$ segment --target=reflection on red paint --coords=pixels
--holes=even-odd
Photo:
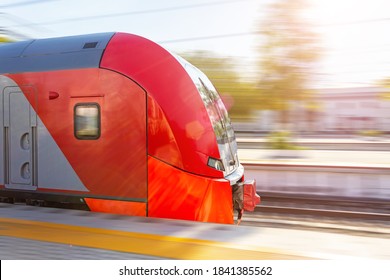
[[[232,225],[233,221],[232,196],[232,190],[230,184],[227,180],[210,178],[200,176],[189,173],[171,166],[152,157],[148,157],[148,179],[149,183],[148,188],[148,216],[153,217],[181,219],[205,222],[227,223]]]
[[[95,212],[99,212],[117,214],[136,216],[146,216],[146,203],[137,202],[121,201],[116,200],[85,198],[87,204],[91,211]]]

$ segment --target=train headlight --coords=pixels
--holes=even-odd
[[[222,161],[221,160],[209,157],[207,165],[217,170],[224,171],[225,171],[225,169]]]

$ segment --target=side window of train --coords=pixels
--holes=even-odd
[[[100,122],[100,106],[96,103],[80,103],[75,105],[74,110],[74,134],[77,139],[84,140],[94,140],[99,138],[101,133]]]

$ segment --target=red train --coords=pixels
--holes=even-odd
[[[255,181],[243,183],[244,170],[238,159],[235,136],[226,110],[215,88],[203,73],[183,59],[170,53],[156,43],[138,36],[124,33],[104,33],[0,44],[0,109],[0,145],[2,153],[0,160],[0,196],[11,201],[15,200],[55,202],[85,205],[89,210],[121,214],[223,223],[233,223],[234,199],[242,209],[243,198],[242,194],[243,186],[255,191]],[[258,203],[258,195],[248,195],[248,201]],[[233,195],[233,190],[241,195]]]

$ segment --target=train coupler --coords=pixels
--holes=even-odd
[[[233,198],[233,207],[234,211],[237,211],[237,224],[238,226],[241,222],[244,211],[248,211],[253,212],[256,206],[261,203],[261,197],[257,194],[256,189],[256,182],[253,178],[253,180],[247,180],[243,182],[240,182],[232,186]]]

